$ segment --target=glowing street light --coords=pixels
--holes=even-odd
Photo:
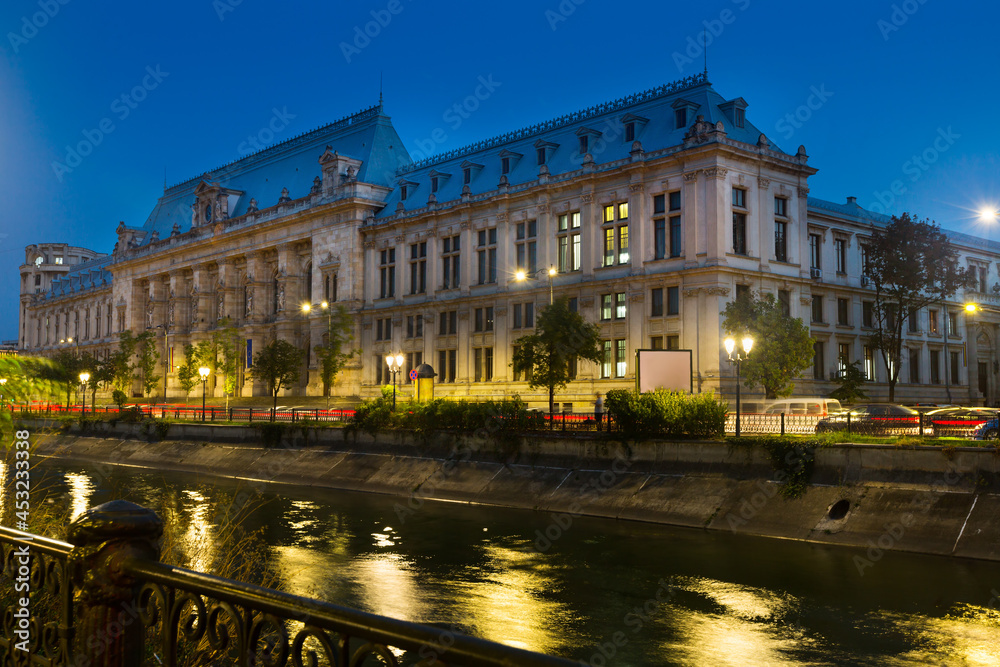
[[[84,385],[83,392],[83,404],[82,409],[81,416],[84,416],[86,411],[86,384],[88,383],[91,376],[88,372],[83,372],[79,374],[79,378],[80,382]]]
[[[740,369],[742,361],[748,358],[754,342],[751,336],[747,335],[742,338],[741,342],[743,350],[742,354],[736,350],[736,341],[733,337],[727,337],[724,342],[725,349],[730,363],[736,365],[736,412],[735,435],[739,437],[741,432],[740,415],[741,408],[740,401]],[[732,356],[735,350],[737,356]]]
[[[530,277],[534,278],[544,273],[547,274],[549,280],[550,302],[550,307],[553,303],[553,279],[557,272],[554,266],[547,269],[540,269],[536,271],[530,272],[520,269],[515,272],[515,281],[522,282],[526,280]]]
[[[399,371],[400,371],[405,360],[404,356],[402,354],[390,355],[392,354],[386,356],[386,362],[393,379],[393,412],[396,408],[396,378]]]
[[[206,403],[207,385],[207,380],[211,372],[210,368],[203,366],[198,369],[198,371],[203,383],[203,401],[202,422],[205,422]]]

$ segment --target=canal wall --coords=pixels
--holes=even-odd
[[[233,477],[247,481],[251,488],[260,483],[384,493],[399,497],[396,509],[402,520],[431,499],[527,509],[551,513],[554,521],[536,540],[540,549],[558,538],[576,516],[596,516],[858,547],[855,564],[861,572],[882,558],[886,551],[898,550],[1000,561],[1000,452],[995,448],[905,447],[882,445],[838,445],[815,450],[815,468],[802,496],[789,500],[780,492],[790,466],[774,468],[767,451],[700,441],[625,443],[590,433],[500,440],[484,432],[470,435],[394,433],[372,434],[350,429],[283,428],[270,447],[263,447],[260,427],[201,424],[122,424],[100,426],[101,432],[82,432],[77,425],[56,434],[35,436],[37,458]],[[46,423],[32,424],[35,432]]]

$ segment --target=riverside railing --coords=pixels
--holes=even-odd
[[[29,617],[21,619],[8,603],[0,639],[0,665],[138,667],[143,665],[310,666],[364,667],[369,665],[431,667],[467,666],[474,667],[568,667],[577,663],[462,635],[453,631],[384,617],[157,562],[163,523],[153,511],[119,499],[86,511],[70,524],[68,544],[0,526],[0,550],[4,578],[1,595],[14,597],[14,582],[26,581],[28,591],[15,594],[30,597]]]

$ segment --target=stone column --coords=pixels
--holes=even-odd
[[[70,556],[77,586],[75,615],[76,619],[75,655],[86,657],[86,664],[101,667],[129,667],[142,664],[145,628],[139,619],[127,615],[126,609],[135,609],[141,582],[122,571],[127,560],[142,559],[156,561],[159,557],[158,542],[163,530],[162,521],[153,511],[123,500],[115,500],[82,513],[70,526],[68,540],[75,546]]]
[[[684,264],[684,268],[692,268],[698,266],[697,252],[702,252],[705,245],[705,225],[702,217],[703,213],[700,208],[697,188],[699,170],[683,173],[683,186],[681,194],[681,205]],[[669,211],[666,219],[669,224]]]

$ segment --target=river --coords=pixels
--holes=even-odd
[[[225,517],[234,512],[233,499],[249,493],[255,498],[242,513],[241,529],[258,535],[276,587],[295,594],[309,595],[379,614],[463,630],[477,636],[523,648],[571,658],[593,665],[1000,665],[1000,564],[891,552],[859,569],[865,550],[583,517],[564,518],[560,526],[550,514],[436,502],[413,502],[381,495],[269,486],[259,496],[248,484],[205,476],[152,473],[120,468],[105,475],[85,466],[49,466],[40,470],[53,508],[76,516],[87,508],[120,497],[157,510],[167,523],[167,543],[175,562],[211,572],[231,555]]]

